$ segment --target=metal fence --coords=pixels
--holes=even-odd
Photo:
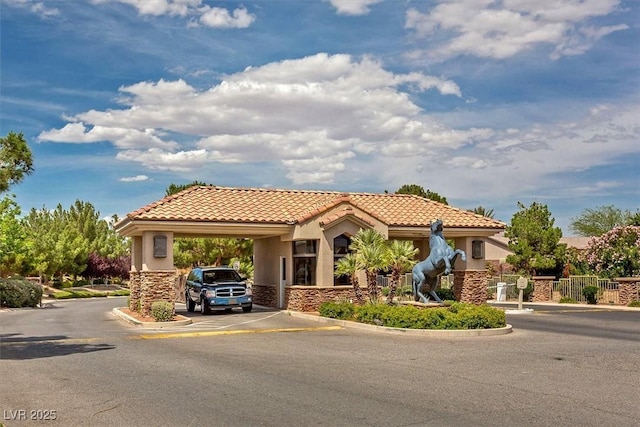
[[[507,288],[503,289],[505,298],[501,301],[518,300],[519,292],[515,285],[517,280],[521,276],[517,274],[503,274],[499,276],[489,277],[487,281],[487,299],[492,300],[496,300],[498,297],[498,283],[505,283]]]
[[[557,302],[568,299],[573,300],[579,303],[587,303],[587,299],[583,294],[584,287],[589,286],[596,286],[599,288],[598,297],[598,302],[606,304],[620,304],[619,296],[618,283],[607,279],[602,279],[595,276],[571,276],[568,278],[563,278],[557,281],[552,282],[552,301]]]

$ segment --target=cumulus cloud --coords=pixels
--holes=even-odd
[[[227,9],[222,8],[205,6],[199,9],[200,14],[199,22],[206,26],[214,28],[248,28],[256,19],[255,15],[251,14],[244,8],[235,9],[231,14]]]
[[[146,16],[160,16],[164,15],[184,17],[192,17],[187,26],[192,27],[202,25],[213,28],[248,28],[256,19],[255,15],[249,13],[247,9],[243,7],[238,8],[232,11],[219,7],[214,7],[204,4],[202,0],[91,0],[94,4],[107,3],[121,3],[133,7],[137,10],[139,15]]]
[[[384,0],[329,0],[332,5],[336,10],[339,14],[350,15],[364,15],[368,14],[370,10],[370,6],[383,1]]]
[[[627,25],[596,26],[589,22],[593,18],[611,15],[620,10],[620,0],[541,0],[537,1],[505,0],[449,0],[445,1],[439,0],[439,4],[424,12],[412,7],[406,13],[405,28],[412,30],[417,40],[426,39],[431,41],[429,50],[418,49],[408,55],[413,59],[425,57],[440,61],[460,55],[468,55],[480,57],[499,59],[507,58],[542,45],[552,46],[551,59],[557,59],[563,56],[581,54],[589,49],[601,38],[613,32],[628,29]]]
[[[154,170],[193,171],[213,162],[226,163],[279,162],[288,172],[287,176],[296,184],[333,182],[335,175],[347,169],[347,162],[355,156],[376,153],[404,156],[440,149],[452,149],[487,138],[491,131],[481,129],[453,130],[423,115],[421,109],[411,101],[411,93],[429,93],[433,96],[461,96],[461,90],[454,81],[419,73],[395,74],[384,69],[381,63],[368,57],[357,60],[348,55],[319,54],[304,58],[267,64],[224,77],[220,83],[206,90],[197,90],[182,80],[172,81],[143,82],[121,87],[118,101],[123,107],[103,111],[91,110],[65,118],[70,122],[63,127],[42,132],[38,140],[62,143],[80,143],[111,142],[119,151],[117,159],[137,163]],[[181,135],[179,143],[170,136]]]
[[[420,73],[399,74],[388,71],[381,63],[370,57],[356,59],[348,55],[317,54],[309,57],[279,61],[224,76],[218,84],[206,89],[196,89],[183,80],[143,82],[121,87],[118,108],[91,110],[66,117],[67,125],[40,133],[39,140],[60,143],[111,143],[118,151],[116,160],[138,164],[146,169],[202,176],[215,181],[217,169],[248,166],[255,170],[282,170],[282,178],[294,185],[329,185],[344,181],[356,186],[358,182],[378,182],[392,190],[410,182],[429,182],[429,189],[446,188],[448,198],[475,198],[498,183],[505,195],[520,194],[561,170],[576,171],[610,163],[615,156],[638,155],[640,131],[636,121],[640,113],[638,106],[599,104],[555,107],[557,111],[583,109],[584,118],[533,125],[522,122],[508,129],[465,125],[464,111],[454,111],[433,116],[411,100],[418,95],[425,106],[431,98],[446,97],[464,104],[461,90],[454,81]],[[483,121],[505,122],[502,106],[494,111],[482,109]],[[274,177],[268,177],[263,184],[273,184]]]

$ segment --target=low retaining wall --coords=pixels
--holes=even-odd
[[[283,309],[306,312],[317,312],[320,306],[323,302],[330,301],[355,300],[355,294],[352,286],[319,287],[315,286],[287,286],[285,289],[284,304]],[[278,290],[276,286],[262,285],[253,284],[253,300],[255,304],[276,308],[278,307]],[[366,294],[366,289],[363,288],[363,293]]]

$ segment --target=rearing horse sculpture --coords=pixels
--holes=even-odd
[[[422,293],[422,288],[426,283],[429,287],[428,294],[433,297],[436,301],[442,303],[442,301],[435,292],[438,276],[443,274],[449,275],[459,254],[463,261],[467,261],[465,252],[459,249],[452,249],[447,243],[443,236],[443,223],[441,219],[437,219],[430,224],[431,234],[429,240],[430,253],[428,257],[414,266],[412,271],[413,281],[413,290],[414,300],[426,303],[431,299]]]

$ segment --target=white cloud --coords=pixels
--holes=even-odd
[[[214,28],[247,28],[255,21],[256,17],[255,15],[248,13],[247,9],[243,8],[236,9],[231,13],[226,9],[222,8],[205,6],[205,7],[198,9],[201,14],[199,21],[203,25]]]
[[[339,14],[350,15],[364,15],[368,14],[370,10],[370,6],[383,1],[384,0],[329,0],[333,7],[335,7]]]
[[[395,74],[385,70],[379,62],[366,57],[358,62],[348,55],[317,54],[309,57],[272,63],[227,76],[218,85],[199,92],[182,80],[172,81],[142,82],[120,88],[122,109],[92,110],[66,118],[70,123],[61,128],[43,132],[38,136],[41,141],[76,143],[110,142],[121,151],[117,159],[139,163],[151,169],[181,171],[196,170],[208,163],[245,163],[267,161],[282,162],[294,183],[329,182],[346,167],[346,161],[354,156],[383,152],[411,155],[402,148],[409,145],[413,151],[427,152],[431,149],[452,149],[485,138],[490,131],[478,129],[452,130],[422,115],[420,108],[412,102],[408,92],[461,96],[460,88],[452,81],[419,73]],[[173,133],[186,136],[181,143],[166,138]],[[317,165],[313,172],[305,171],[310,165]]]
[[[91,0],[94,4],[107,3],[120,3],[129,5],[137,9],[140,15],[144,15],[159,16],[164,15],[185,16],[193,12],[197,7],[201,5],[202,0]]]
[[[246,8],[242,7],[236,9],[231,12],[225,8],[215,7],[203,4],[202,0],[91,0],[94,4],[107,3],[121,3],[133,7],[137,10],[139,15],[160,16],[164,15],[195,18],[188,23],[188,27],[195,27],[200,24],[214,28],[247,28],[255,21],[256,16],[248,12]]]
[[[145,181],[149,180],[149,177],[146,175],[136,175],[138,176],[127,177],[123,177],[119,179],[119,181],[124,182],[136,182]]]
[[[0,0],[0,3],[8,6],[13,7],[25,9],[43,18],[49,18],[60,14],[59,9],[55,8],[47,7],[44,1],[32,0]]]
[[[454,81],[419,73],[393,74],[372,58],[355,59],[348,55],[319,55],[271,63],[223,77],[219,84],[205,90],[198,90],[181,80],[173,81],[143,82],[121,87],[120,108],[86,111],[67,118],[69,124],[40,133],[40,141],[75,143],[111,142],[118,151],[117,160],[139,164],[148,169],[202,176],[223,167],[267,164],[274,170],[279,168],[293,185],[348,183],[383,183],[390,191],[409,182],[428,182],[431,190],[446,189],[446,196],[456,200],[477,198],[498,183],[504,197],[515,197],[554,182],[551,177],[561,171],[584,171],[596,165],[608,165],[618,156],[638,155],[640,106],[636,105],[594,104],[540,106],[554,118],[539,125],[505,118],[505,108],[515,117],[531,116],[528,105],[498,106],[495,111],[484,108],[481,117],[466,115],[464,99],[459,99],[461,111],[431,115],[411,101],[414,95],[420,95],[422,103],[428,104],[430,97],[460,98],[461,91]],[[477,123],[502,123],[511,123],[507,129]],[[571,111],[569,120],[563,121],[561,115]]]
[[[413,31],[416,38],[433,40],[428,50],[418,49],[408,55],[414,59],[425,57],[440,61],[460,55],[467,55],[497,59],[507,58],[542,45],[553,47],[550,57],[556,59],[568,55],[579,55],[590,49],[597,40],[612,32],[628,29],[628,25],[596,26],[588,23],[593,18],[611,15],[619,10],[620,0],[540,0],[536,1],[506,0],[449,0],[445,1],[439,0],[438,5],[424,13],[415,8],[408,9],[406,16],[405,27]]]

